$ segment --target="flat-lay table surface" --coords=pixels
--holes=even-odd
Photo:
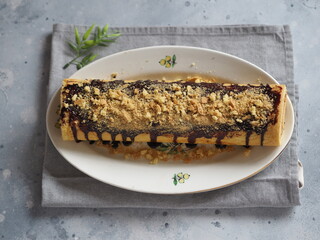
[[[320,109],[316,104],[320,101],[320,96],[317,92],[320,76],[320,31],[318,27],[320,20],[320,0],[265,1],[170,1],[85,1],[81,0],[73,3],[62,1],[44,1],[2,0],[0,4],[0,37],[1,43],[0,62],[0,239],[176,239],[317,239],[320,233],[319,172],[320,167],[318,141],[319,126],[318,121]],[[149,26],[198,26],[252,24],[289,25],[292,33],[295,83],[299,85],[299,126],[298,130],[299,150],[299,157],[304,167],[305,185],[300,194],[301,206],[289,208],[251,208],[175,210],[166,209],[116,208],[47,208],[41,206],[41,184],[46,132],[45,125],[45,113],[47,105],[47,86],[49,77],[52,27],[55,23],[86,25],[97,24],[101,26],[107,23],[114,27]]]

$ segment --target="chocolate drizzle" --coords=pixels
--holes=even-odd
[[[263,145],[264,137],[266,131],[269,124],[275,124],[277,121],[277,117],[278,106],[280,102],[280,94],[273,91],[269,85],[243,85],[243,86],[232,84],[227,86],[217,83],[207,83],[203,82],[199,83],[179,81],[173,83],[178,84],[184,92],[189,85],[193,88],[202,87],[207,94],[218,91],[222,92],[221,96],[231,91],[235,93],[239,93],[251,88],[258,88],[273,101],[274,109],[270,114],[273,116],[270,121],[266,122],[263,126],[255,127],[250,124],[249,120],[234,124],[235,125],[219,124],[212,126],[200,126],[194,127],[190,130],[186,131],[181,131],[168,129],[155,122],[151,124],[147,130],[132,130],[111,128],[106,124],[98,127],[96,123],[89,119],[85,111],[81,110],[78,106],[72,105],[71,97],[75,94],[84,93],[84,87],[89,85],[97,88],[102,92],[106,92],[110,89],[114,89],[124,84],[124,80],[118,80],[106,82],[102,82],[98,80],[92,80],[91,83],[85,84],[81,87],[76,84],[65,86],[63,94],[65,94],[64,103],[70,104],[67,108],[62,106],[61,113],[61,119],[64,119],[65,113],[69,112],[69,121],[75,141],[79,142],[77,134],[77,126],[84,134],[86,139],[90,140],[88,136],[89,132],[95,132],[99,140],[103,140],[102,133],[106,132],[110,133],[112,142],[115,142],[118,135],[122,135],[122,141],[128,141],[133,142],[136,136],[143,133],[149,133],[151,142],[157,142],[157,137],[167,134],[173,135],[173,142],[176,143],[178,137],[182,136],[187,137],[189,144],[195,144],[197,138],[206,138],[210,139],[216,137],[216,145],[223,145],[222,141],[227,136],[229,132],[236,131],[246,131],[246,137],[245,144],[249,147],[250,141],[250,137],[253,132],[261,136],[261,145]],[[168,92],[172,91],[169,87],[170,82],[165,82],[146,80],[139,80],[126,85],[124,88],[129,96],[134,94],[134,89],[142,89],[147,87],[151,91],[157,88],[157,85],[168,85],[168,88],[165,88]]]
[[[264,137],[267,130],[268,123],[267,125],[263,127],[260,133],[261,138],[260,139],[260,145],[263,146]]]
[[[150,142],[157,142],[157,140],[158,132],[153,130],[151,131],[150,132]]]
[[[78,140],[77,134],[77,130],[74,124],[72,123],[71,125],[72,131],[74,138],[77,143],[81,142],[82,141]]]
[[[227,132],[219,132],[217,136],[216,144],[219,145],[223,145],[221,141],[222,141],[227,134]]]
[[[249,129],[246,133],[246,139],[245,146],[248,147],[249,145],[249,140],[252,133],[251,129],[250,131]]]

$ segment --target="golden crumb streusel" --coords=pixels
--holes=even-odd
[[[152,127],[159,127],[184,131],[196,125],[209,126],[219,126],[223,125],[236,126],[244,122],[248,123],[253,127],[260,127],[267,123],[274,108],[274,99],[269,94],[265,94],[265,88],[260,85],[245,87],[235,87],[231,84],[206,83],[196,80],[193,82],[179,81],[175,82],[153,81],[149,80],[143,81],[124,81],[120,80],[108,81],[98,84],[93,81],[86,83],[79,83],[77,87],[77,91],[74,90],[75,86],[64,89],[65,93],[64,107],[68,108],[71,105],[83,111],[83,121],[89,121],[94,122],[102,127],[107,124],[109,128],[132,130],[145,130]]]

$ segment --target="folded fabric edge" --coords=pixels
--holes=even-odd
[[[173,209],[212,208],[233,208],[256,207],[289,207],[301,205],[297,198],[290,198],[290,188],[291,184],[288,179],[284,179],[277,181],[264,181],[254,182],[254,186],[249,182],[243,182],[242,185],[235,185],[230,187],[208,192],[189,194],[168,195],[141,193],[122,189],[98,182],[93,179],[83,179],[79,178],[74,181],[70,181],[70,179],[58,179],[47,176],[43,179],[44,183],[42,187],[42,207],[80,207],[91,208],[89,207],[104,208],[113,207],[120,208],[169,208]],[[264,192],[253,197],[248,197],[253,189],[268,189],[268,192]],[[287,191],[287,194],[278,195],[279,188]],[[240,188],[238,192],[231,191],[238,187]],[[275,198],[268,198],[268,196],[278,196]],[[58,196],[53,193],[60,192]],[[232,198],[232,202],[227,200]],[[259,204],[253,203],[258,201]],[[76,184],[77,188],[73,188]],[[284,199],[285,196],[289,197]],[[81,183],[79,188],[79,182]]]
[[[125,27],[120,26],[116,27],[111,26],[111,29],[114,30],[119,31],[125,34],[136,34],[140,33],[149,34],[187,34],[203,34],[207,35],[214,34],[244,34],[253,33],[258,34],[269,33],[273,33],[286,31],[290,31],[289,25],[275,25],[253,24],[242,24],[237,25],[212,25],[190,26],[147,26]],[[73,32],[76,26],[81,33],[85,31],[91,26],[82,25],[78,25],[61,23],[57,23],[53,25],[53,32]]]
[[[291,145],[293,146],[290,150],[290,155],[296,158],[297,160],[291,168],[291,181],[293,185],[291,192],[291,197],[296,199],[296,201],[300,204],[300,190],[299,186],[300,182],[299,175],[299,163],[298,148],[299,144],[298,139],[298,118],[299,90],[298,85],[294,83],[294,70],[293,47],[292,37],[291,33],[290,26],[286,25],[285,24],[284,39],[286,59],[286,76],[290,79],[293,84],[293,88],[291,94],[291,100],[293,104],[294,112],[295,123],[294,130],[291,140]]]

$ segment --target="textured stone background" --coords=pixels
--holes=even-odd
[[[105,1],[94,0],[62,1],[46,1],[0,0],[0,239],[233,239],[318,239],[320,232],[320,200],[319,185],[320,167],[318,141],[320,125],[318,125],[320,96],[317,91],[320,86],[320,0],[296,0],[242,1],[232,0],[180,1],[176,0],[149,1],[145,0],[127,1],[123,0]],[[94,23],[101,25],[108,23],[112,26],[164,26],[232,24],[290,24],[293,35],[295,70],[295,79],[300,87],[299,121],[300,157],[305,169],[305,187],[301,192],[302,206],[291,209],[222,209],[210,210],[92,209],[48,209],[40,207],[41,185],[41,171],[44,149],[46,97],[46,85],[48,78],[50,51],[50,35],[52,23],[64,23],[90,25]]]

